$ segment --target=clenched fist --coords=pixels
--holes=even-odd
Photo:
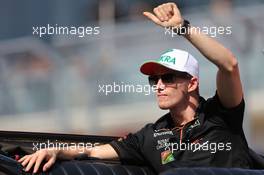
[[[176,4],[174,3],[166,3],[154,8],[153,13],[149,12],[143,12],[143,15],[147,17],[155,23],[163,27],[167,27],[178,28],[182,25],[184,20],[183,19],[179,10]]]

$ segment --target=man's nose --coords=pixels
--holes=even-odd
[[[157,89],[158,91],[163,90],[165,89],[165,85],[162,81],[161,78],[160,78],[157,83]]]

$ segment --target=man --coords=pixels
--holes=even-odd
[[[156,92],[158,104],[161,109],[169,109],[170,112],[153,124],[148,124],[142,129],[134,134],[130,134],[125,138],[118,141],[114,141],[109,144],[98,146],[84,152],[89,156],[107,159],[119,159],[122,163],[147,164],[151,167],[158,173],[173,167],[193,166],[236,167],[249,168],[251,164],[248,152],[248,146],[243,133],[242,126],[244,107],[243,93],[239,73],[238,62],[231,52],[219,43],[206,35],[199,33],[185,21],[184,21],[178,8],[175,3],[167,3],[157,7],[152,11],[155,13],[145,12],[143,14],[155,23],[163,27],[179,29],[184,26],[185,31],[188,30],[183,36],[188,40],[210,61],[218,67],[216,82],[217,82],[217,89],[215,94],[212,98],[205,100],[199,96],[199,86],[198,63],[192,55],[185,51],[173,49],[166,52],[156,61],[150,61],[143,64],[140,69],[143,74],[149,75],[149,81],[151,85],[156,85],[157,92]],[[27,171],[33,167],[35,173],[44,159],[47,161],[43,167],[44,172],[52,166],[57,158],[62,159],[71,159],[75,157],[79,154],[79,150],[40,150],[33,154],[25,156],[19,160]]]

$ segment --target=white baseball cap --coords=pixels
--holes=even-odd
[[[187,73],[198,78],[199,78],[199,67],[198,62],[191,54],[186,51],[177,49],[170,49],[161,55],[159,59],[155,60],[151,60],[146,62],[141,65],[140,70],[143,74],[148,75],[152,75],[156,74],[157,69],[162,68],[167,68],[173,70]]]

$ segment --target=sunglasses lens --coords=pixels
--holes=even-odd
[[[148,80],[149,78],[149,84],[152,86],[156,85],[158,83],[159,77],[157,76],[149,76]]]
[[[166,75],[162,75],[161,78],[163,83],[174,83],[174,75],[172,74],[164,74]]]

